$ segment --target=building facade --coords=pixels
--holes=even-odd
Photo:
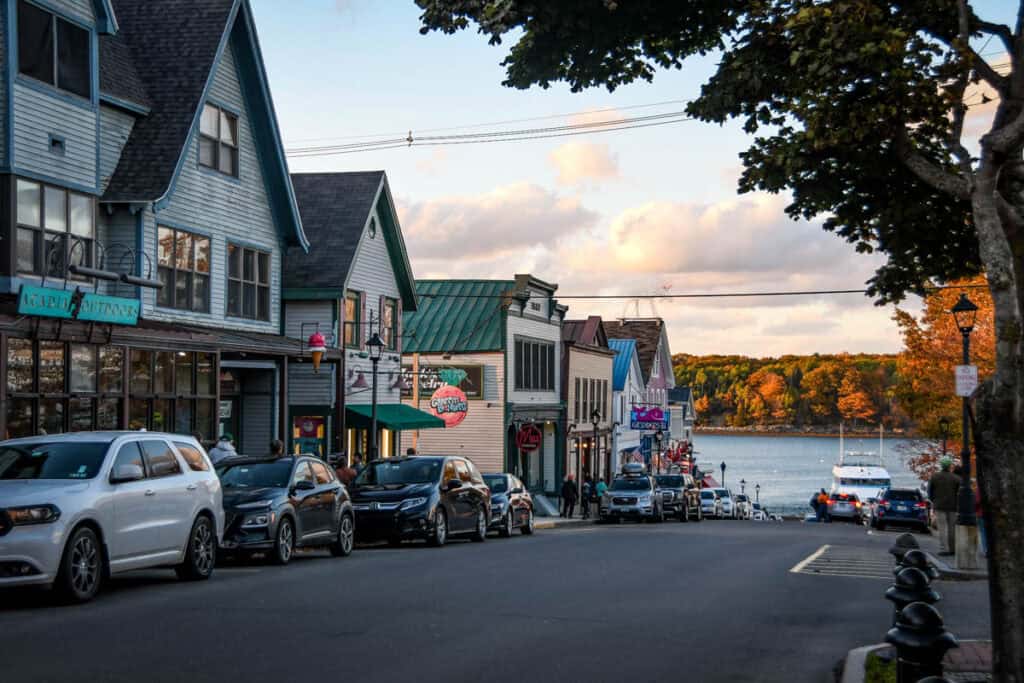
[[[600,477],[609,482],[613,474],[612,430],[613,418],[613,361],[616,354],[610,349],[600,316],[590,316],[586,320],[566,321],[563,326],[564,370],[563,394],[566,405],[566,473],[573,473],[580,485],[589,476],[595,481]]]
[[[613,426],[612,453],[612,470],[618,472],[624,463],[641,461],[641,445],[642,431],[631,427],[631,409],[645,398],[646,392],[635,339],[608,339],[609,347],[614,351],[612,404]]]
[[[308,248],[292,189],[248,0],[183,0],[173,3],[90,0],[10,0],[3,5],[4,110],[0,127],[0,339],[3,433],[7,436],[107,428],[141,428],[199,434],[206,443],[229,431],[242,453],[266,453],[270,439],[287,435],[288,363],[301,357],[301,346],[281,335],[281,270],[286,248]],[[168,25],[186,25],[189,31],[168,31]]]

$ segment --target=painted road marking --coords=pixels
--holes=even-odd
[[[836,576],[893,580],[892,564],[886,555],[869,548],[835,546],[826,544],[793,567],[789,572],[794,573],[823,576]]]
[[[819,549],[790,569],[790,573],[799,573],[812,562],[813,562],[823,555],[828,549],[830,545],[827,544],[820,547]]]

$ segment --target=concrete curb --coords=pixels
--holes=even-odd
[[[864,683],[866,672],[866,662],[867,656],[873,652],[891,647],[890,645],[883,643],[860,647],[849,651],[845,660],[843,671],[840,683]]]
[[[554,521],[543,521],[543,519],[535,519],[534,524],[534,529],[555,529],[559,528],[580,526],[595,523],[591,520],[571,520],[558,522]]]
[[[941,558],[929,551],[925,550],[926,555],[939,572],[941,578],[949,580],[964,581],[988,580],[988,575],[987,571],[981,570],[961,570],[951,566]]]

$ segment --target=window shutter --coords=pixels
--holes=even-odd
[[[356,327],[355,331],[358,341],[358,346],[361,350],[366,348],[366,341],[368,336],[365,332],[368,327],[369,320],[367,300],[365,292],[359,292],[359,299],[360,318]]]

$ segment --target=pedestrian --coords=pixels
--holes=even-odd
[[[215,465],[226,458],[236,456],[237,452],[233,444],[233,436],[229,433],[224,433],[218,439],[217,443],[208,453],[211,460]]]
[[[413,447],[409,447],[406,451],[406,456],[416,456],[417,452],[415,448]]]
[[[203,438],[201,432],[197,431],[192,431],[191,435],[200,445],[204,445],[203,440]]]
[[[573,515],[577,497],[577,491],[574,476],[571,472],[565,479],[561,489],[562,505],[561,517],[570,519]]]
[[[581,501],[580,499],[582,518],[584,519],[588,519],[590,515],[590,504],[593,493],[593,484],[590,475],[586,475],[582,486]]]
[[[815,517],[815,521],[820,522],[819,505],[818,501],[819,493],[814,491],[809,501],[809,505],[812,509]]]
[[[607,491],[608,487],[602,476],[601,478],[600,476],[596,485],[596,495],[599,502]]]
[[[348,463],[347,454],[340,459],[339,465],[335,470],[339,480],[340,480],[343,485],[349,486],[359,473]]]
[[[283,441],[279,439],[271,440],[269,447],[270,449],[270,457],[275,459],[285,456],[285,447]]]
[[[816,520],[820,523],[831,522],[828,512],[828,507],[829,497],[824,488],[821,488],[817,496]]]
[[[956,514],[960,479],[950,471],[952,462],[949,458],[943,458],[940,462],[940,471],[936,473],[930,478],[928,486],[928,495],[934,509],[938,527],[940,551],[938,555],[949,556],[954,555],[955,543],[955,532]]]

